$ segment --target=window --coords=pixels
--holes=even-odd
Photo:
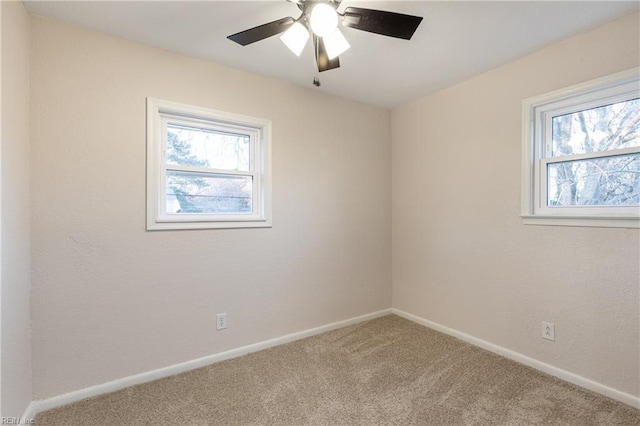
[[[522,216],[525,224],[537,224],[581,226],[626,227],[637,228],[640,223],[640,86],[639,69],[635,68],[596,80],[525,100],[523,106]]]
[[[270,190],[270,121],[148,98],[147,103],[147,230],[264,227],[271,227]]]

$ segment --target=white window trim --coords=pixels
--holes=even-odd
[[[546,158],[540,152],[549,148],[542,145],[545,126],[536,127],[538,123],[544,123],[543,117],[549,119],[551,111],[557,113],[570,108],[583,99],[590,99],[596,91],[599,97],[593,104],[601,104],[604,99],[616,99],[631,91],[639,92],[639,80],[640,68],[633,68],[618,73],[523,100],[522,133],[522,158],[521,215],[524,224],[537,225],[640,228],[640,207],[616,207],[606,206],[549,208],[543,200],[542,188],[546,188],[546,174],[540,171],[548,163],[630,153],[638,152],[638,148],[616,150],[610,153],[586,154],[557,158]],[[550,131],[548,124],[545,131]]]
[[[147,98],[147,184],[146,189],[147,209],[146,220],[147,230],[215,229],[224,228],[263,228],[272,226],[271,190],[271,121],[263,119],[214,110],[153,98]],[[166,136],[162,129],[166,126],[167,116],[173,116],[171,121],[190,120],[200,121],[199,126],[206,128],[213,123],[216,129],[221,127],[238,128],[251,132],[253,159],[256,163],[250,172],[238,172],[226,170],[213,170],[217,173],[225,175],[253,175],[254,214],[221,215],[217,214],[198,214],[170,215],[166,214],[166,171],[163,156],[166,150]],[[197,171],[195,167],[188,167],[189,171]],[[181,168],[171,165],[171,170]],[[207,169],[202,171],[210,173],[213,169]]]

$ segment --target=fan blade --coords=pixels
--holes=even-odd
[[[322,39],[314,35],[313,37],[316,59],[319,73],[328,70],[341,67],[340,66],[339,58],[337,57],[331,60],[328,57],[324,43]]]
[[[259,41],[286,31],[294,22],[293,17],[288,17],[265,24],[228,36],[227,38],[243,46]]]
[[[415,16],[385,11],[352,7],[346,8],[342,22],[344,26],[369,32],[397,38],[410,40],[423,18]]]

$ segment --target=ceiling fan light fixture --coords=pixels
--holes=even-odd
[[[326,49],[329,60],[336,58],[350,48],[350,45],[340,30],[337,27],[330,35],[323,37],[324,44]]]
[[[339,22],[338,14],[333,7],[326,3],[319,3],[314,5],[310,14],[309,21],[312,31],[319,37],[324,37],[331,34],[337,27]]]
[[[308,31],[306,27],[299,22],[295,22],[288,30],[284,32],[280,38],[281,40],[295,55],[300,56],[310,36]]]
[[[340,14],[337,10],[342,0],[287,0],[297,5],[302,14],[296,19],[290,16],[270,22],[230,35],[228,39],[242,46],[246,46],[255,42],[279,35],[284,44],[296,55],[300,56],[312,33],[315,61],[319,72],[340,68],[340,55],[351,47],[339,28],[339,26],[400,39],[410,40],[423,19],[421,17],[380,10],[355,7],[348,7]]]

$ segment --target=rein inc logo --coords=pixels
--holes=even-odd
[[[0,424],[3,425],[35,425],[35,419],[33,418],[10,417],[1,417],[0,420]]]

